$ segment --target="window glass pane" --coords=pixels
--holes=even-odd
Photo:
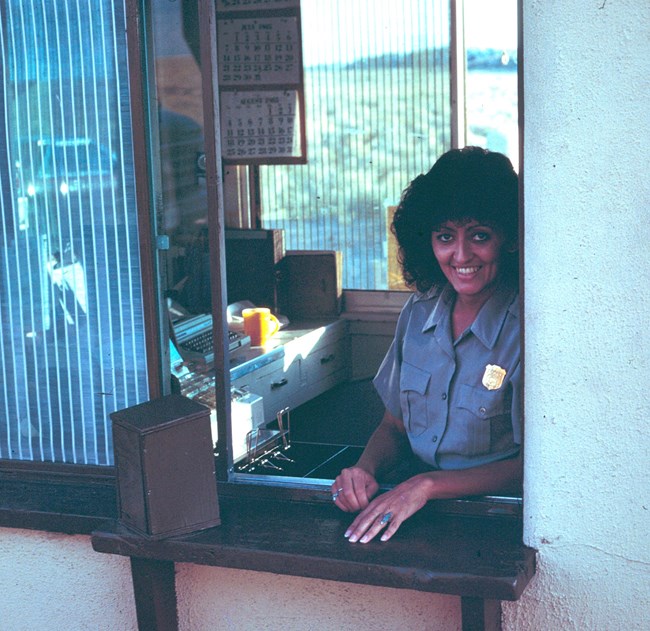
[[[418,174],[429,169],[436,157],[451,146],[451,122],[449,76],[449,0],[303,0],[301,4],[308,156],[308,165],[260,167],[263,227],[284,229],[287,249],[342,250],[345,288],[388,289],[388,256],[387,229],[389,208],[397,203],[404,186]]]
[[[109,413],[147,399],[147,388],[137,221],[135,204],[123,2],[108,0],[70,1],[6,0],[3,4],[1,37],[3,117],[0,121],[1,188],[0,199],[0,357],[0,458],[95,464],[113,464]]]
[[[466,108],[467,144],[480,146],[506,154],[517,170],[518,166],[518,95],[517,62],[517,0],[464,0],[464,34],[467,67],[465,84]]]
[[[199,314],[211,311],[210,277],[207,220],[207,193],[206,186],[203,123],[202,85],[199,54],[198,8],[196,2],[171,2],[160,0],[151,3],[153,30],[153,44],[159,145],[157,151],[160,161],[160,195],[162,212],[158,213],[159,230],[169,236],[170,246],[166,253],[165,277],[160,281],[166,297],[174,300],[178,308],[183,307],[183,317],[188,313]],[[176,311],[172,311],[172,320],[182,316]]]

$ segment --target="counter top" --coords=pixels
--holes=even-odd
[[[305,357],[322,336],[327,332],[345,330],[346,322],[341,319],[328,319],[293,322],[284,327],[264,346],[249,346],[232,357],[230,363],[230,376],[232,381],[252,372],[279,359],[286,358],[288,364],[297,354]]]
[[[373,541],[367,544],[351,544],[343,536],[352,518],[331,505],[275,501],[220,498],[222,525],[192,534],[152,541],[130,531],[113,520],[92,533],[92,545],[96,551],[134,557],[263,571],[274,573],[411,589],[485,599],[516,600],[535,573],[535,551],[521,543],[521,524],[518,520],[444,515],[421,511],[404,524],[389,542]]]

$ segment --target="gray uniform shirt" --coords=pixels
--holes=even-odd
[[[433,289],[425,294],[413,294],[406,303],[399,317],[394,340],[375,377],[374,384],[388,411],[403,420],[413,452],[434,469],[464,469],[517,455],[521,443],[520,393],[520,336],[518,294],[511,288],[500,286],[483,306],[472,325],[456,340],[452,340],[451,315],[455,293],[449,284],[440,291]]]

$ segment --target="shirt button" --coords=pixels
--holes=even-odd
[[[486,409],[485,407],[481,407],[479,408],[479,412],[481,415],[485,415],[486,411]]]
[[[442,397],[441,395],[442,400],[446,400],[447,399],[447,395],[446,393],[442,393]]]
[[[435,434],[432,438],[432,442],[437,442],[438,438],[437,434],[436,436]]]

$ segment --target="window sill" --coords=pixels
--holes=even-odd
[[[31,529],[69,534],[89,534],[108,519],[115,519],[117,515],[117,504],[114,471],[111,467],[86,469],[84,473],[78,473],[80,466],[56,465],[37,470],[31,462],[29,467],[14,462],[0,465],[0,527]]]
[[[92,534],[92,544],[95,551],[145,559],[235,568],[289,575],[409,589],[491,600],[517,600],[535,572],[535,551],[521,543],[521,524],[518,520],[444,515],[423,511],[407,521],[390,541],[365,544],[350,544],[343,535],[352,518],[331,505],[221,498],[222,525],[196,533],[160,540],[151,540],[129,530],[114,520],[104,524]]]
[[[535,551],[521,543],[521,523],[519,500],[506,501],[502,498],[479,498],[433,503],[407,521],[389,543],[374,541],[368,544],[351,544],[342,536],[352,518],[319,497],[305,502],[303,493],[295,501],[290,488],[283,499],[278,499],[278,489],[270,489],[268,498],[258,492],[249,495],[242,486],[220,484],[221,526],[191,534],[157,541],[147,539],[124,528],[117,521],[117,503],[113,469],[44,464],[37,470],[33,464],[0,462],[0,526],[75,534],[90,534],[96,551],[173,562],[185,562],[263,571],[300,576],[396,587],[486,599],[516,600],[535,572]]]
[[[396,318],[412,292],[406,291],[385,290],[381,291],[365,290],[344,290],[344,299],[345,309],[342,317],[347,316],[351,318],[362,317],[366,318],[373,314],[379,318],[384,318],[389,317]]]

